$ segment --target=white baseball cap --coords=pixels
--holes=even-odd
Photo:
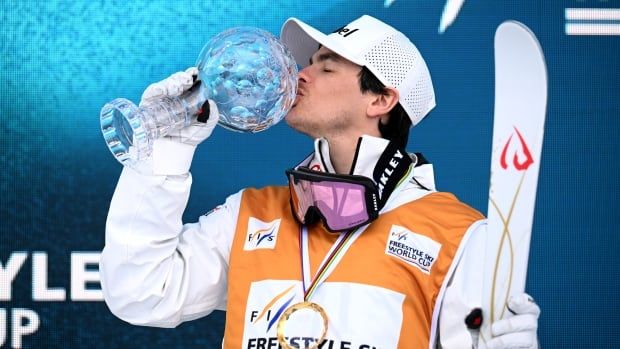
[[[373,17],[365,15],[327,35],[295,18],[288,19],[284,24],[281,30],[281,39],[289,49],[299,65],[303,67],[308,66],[310,57],[319,49],[319,44],[331,50],[346,59],[356,64],[367,67],[385,86],[397,88],[400,95],[400,103],[410,117],[413,126],[419,123],[435,105],[435,97],[429,70],[424,60],[415,45],[403,34],[392,27]]]

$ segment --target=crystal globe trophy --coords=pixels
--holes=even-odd
[[[290,109],[296,97],[297,81],[297,65],[292,56],[283,44],[270,33],[257,28],[247,27],[236,27],[223,32],[212,38],[203,48],[196,63],[199,73],[200,82],[178,97],[166,97],[142,107],[138,107],[128,99],[118,98],[104,105],[100,113],[100,121],[102,133],[108,147],[116,159],[124,165],[133,167],[151,156],[153,143],[156,138],[163,137],[172,130],[183,128],[196,119],[201,120],[204,105],[208,106],[207,100],[214,100],[220,114],[218,124],[233,131],[254,133],[264,130],[282,120]]]

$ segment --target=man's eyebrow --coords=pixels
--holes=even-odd
[[[343,59],[341,56],[333,52],[326,52],[328,53],[323,53],[318,55],[317,60],[319,62],[326,61],[324,60],[342,61]],[[313,59],[314,58],[310,57],[309,62],[309,64],[313,64]]]

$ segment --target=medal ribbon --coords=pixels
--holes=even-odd
[[[342,233],[330,249],[326,256],[323,260],[314,278],[310,279],[310,265],[308,239],[308,230],[305,225],[300,228],[300,249],[302,256],[302,279],[304,295],[304,300],[308,301],[319,285],[330,275],[341,260],[346,252],[354,242],[365,229],[365,226],[351,232]]]

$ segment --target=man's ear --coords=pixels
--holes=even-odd
[[[399,101],[399,92],[395,88],[391,87],[386,87],[386,94],[373,94],[370,102],[367,107],[367,115],[370,117],[380,117],[389,113],[396,105]]]

